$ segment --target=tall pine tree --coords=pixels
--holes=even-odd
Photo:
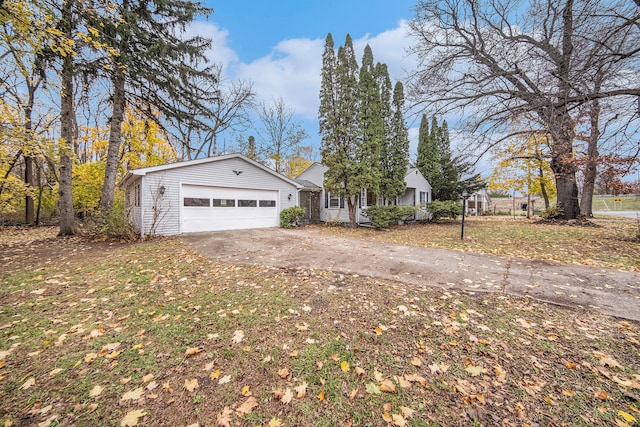
[[[406,184],[404,178],[406,175],[409,162],[409,139],[408,130],[403,116],[404,104],[404,90],[401,82],[396,82],[393,94],[391,131],[385,140],[383,155],[383,173],[381,185],[382,193],[386,200],[390,201],[404,193],[406,189]]]

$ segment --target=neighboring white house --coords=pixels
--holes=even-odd
[[[294,180],[303,186],[300,197],[301,205],[307,209],[307,220],[327,222],[349,222],[348,209],[345,200],[341,197],[333,195],[323,188],[324,174],[328,168],[322,164],[315,162]],[[420,207],[416,219],[426,219],[427,215],[426,206],[428,202],[432,201],[432,190],[431,186],[420,172],[415,168],[410,168],[407,172],[405,179],[407,186],[405,193],[392,202],[392,204]],[[367,207],[383,204],[383,198],[362,188],[356,215],[358,223],[367,223],[371,221],[364,213]]]
[[[487,189],[483,188],[470,195],[467,201],[466,205],[467,209],[467,213],[472,215],[476,215],[482,214],[489,210],[490,202],[490,198]]]
[[[279,226],[279,216],[282,209],[299,205],[298,193],[304,186],[240,154],[229,154],[219,156],[138,169],[129,171],[119,185],[125,190],[125,204],[130,222],[142,235],[172,235],[189,232],[275,227]]]

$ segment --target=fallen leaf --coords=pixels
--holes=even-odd
[[[149,374],[142,377],[142,381],[143,383],[147,383],[153,380],[154,376],[153,374]]]
[[[252,392],[250,390],[250,386],[246,385],[244,386],[243,386],[241,390],[241,394],[246,397],[249,396],[251,396]]]
[[[222,412],[217,415],[217,426],[220,427],[231,427],[231,418],[233,414],[233,412],[229,407],[225,407]]]
[[[318,397],[317,395],[318,400],[323,401],[325,398],[325,389],[322,389],[320,393],[318,395]]]
[[[31,377],[20,387],[22,390],[26,390],[28,389],[36,383],[35,378]]]
[[[184,384],[184,388],[190,392],[192,392],[199,387],[198,378],[190,380],[185,380]]]
[[[466,367],[465,370],[467,372],[473,376],[477,376],[481,374],[486,373],[487,370],[483,367],[470,365],[471,366]]]
[[[289,369],[290,368],[284,367],[278,371],[278,375],[283,379],[285,379],[289,377],[291,373]]]
[[[390,393],[395,393],[395,385],[390,380],[386,379],[382,381],[381,380],[379,390],[383,392]]]
[[[201,352],[202,350],[201,348],[197,347],[190,347],[192,348],[188,348],[185,353],[185,357],[187,357],[195,355]]]
[[[129,411],[121,421],[120,426],[123,427],[134,427],[138,425],[138,419],[146,415],[146,411],[137,409],[137,410]]]
[[[300,385],[294,388],[297,394],[297,398],[302,398],[306,396],[307,384],[306,382],[305,382]]]
[[[142,387],[141,387],[125,393],[121,398],[121,400],[135,400],[139,399],[143,396],[144,392]]]
[[[231,380],[231,375],[227,375],[219,379],[218,383],[219,385],[223,385],[229,383]]]
[[[243,340],[244,336],[244,332],[241,330],[236,330],[232,338],[232,342],[236,343],[240,343]]]
[[[402,406],[400,408],[403,416],[405,419],[409,419],[413,418],[414,412],[414,410],[408,407]]]
[[[54,376],[63,371],[63,369],[59,368],[57,368],[48,373],[50,377]]]
[[[636,421],[636,418],[632,415],[629,413],[622,411],[618,411],[618,415],[623,417],[627,422],[632,423]]]
[[[287,388],[284,393],[280,400],[283,403],[287,404],[291,402],[293,398],[293,394],[291,390],[292,389]]]
[[[156,381],[152,381],[147,384],[146,389],[149,391],[151,391],[157,388],[158,387],[158,383]]]
[[[348,372],[350,371],[350,367],[348,362],[346,361],[342,361],[340,365],[342,371],[344,372]]]
[[[371,382],[366,385],[366,392],[370,394],[380,394],[382,393],[379,386],[376,384],[372,382]]]
[[[240,418],[241,417],[252,412],[254,408],[258,406],[258,403],[256,398],[252,396],[251,396],[236,409],[236,416],[237,414]]]
[[[392,423],[393,420],[391,416],[388,412],[383,412],[382,415],[383,420],[388,423]]]
[[[221,372],[218,368],[218,370],[211,372],[210,376],[209,374],[210,379],[214,380],[221,376]]]
[[[420,367],[422,364],[421,358],[415,357],[409,362],[413,365],[417,367]]]
[[[96,385],[90,390],[89,395],[91,397],[95,397],[100,395],[104,389],[104,388],[99,385]]]
[[[282,425],[281,421],[280,419],[272,418],[269,423],[268,426],[269,427],[281,427]]]
[[[400,427],[404,427],[407,425],[405,419],[400,415],[396,414],[392,414],[391,416],[392,418],[392,422],[395,426]]]

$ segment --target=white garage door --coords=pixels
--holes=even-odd
[[[181,195],[181,232],[193,232],[227,230],[272,227],[279,226],[279,218],[277,206],[277,191],[229,188],[191,185],[183,185]]]

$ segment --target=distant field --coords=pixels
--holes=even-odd
[[[626,195],[620,196],[598,195],[594,195],[593,200],[593,211],[640,211],[640,195]]]

